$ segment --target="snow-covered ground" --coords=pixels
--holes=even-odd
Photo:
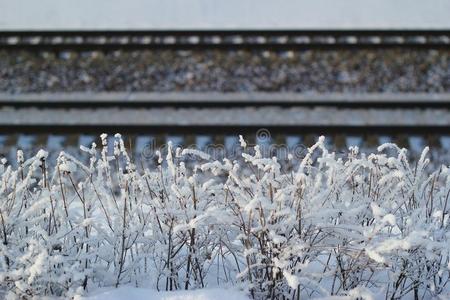
[[[204,289],[188,291],[164,292],[159,292],[149,289],[129,287],[121,287],[117,289],[110,289],[100,290],[89,296],[79,298],[79,300],[157,300],[247,300],[249,299],[244,293],[235,290],[221,289]]]
[[[450,1],[446,0],[425,1],[421,0],[304,0],[285,0],[281,1],[265,0],[231,0],[223,1],[201,0],[95,0],[39,0],[0,0],[0,30],[79,29],[224,29],[391,29],[450,29]]]

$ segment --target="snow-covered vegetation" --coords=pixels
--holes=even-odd
[[[242,160],[211,161],[207,154],[193,150],[171,149],[160,157],[156,169],[138,168],[127,152],[118,134],[112,152],[108,153],[107,136],[102,135],[103,146],[81,147],[91,159],[87,165],[66,153],[60,152],[54,168],[48,168],[47,153],[42,150],[27,160],[18,152],[18,167],[14,168],[3,160],[0,166],[0,288],[7,297],[27,299],[44,295],[74,297],[107,287],[133,286],[165,291],[234,286],[255,299],[299,299],[319,297],[400,299],[405,296],[417,299],[449,296],[450,262],[449,204],[450,186],[450,170],[446,165],[430,171],[426,148],[417,163],[408,162],[407,151],[392,144],[381,145],[376,153],[366,155],[351,147],[345,159],[327,151],[322,138],[308,149],[308,153],[295,170],[285,171],[275,159],[262,157],[258,147],[250,149],[241,138]]]

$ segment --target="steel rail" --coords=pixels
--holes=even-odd
[[[436,30],[432,31],[422,30],[308,30],[304,31],[292,30],[271,30],[257,31],[241,30],[233,31],[229,30],[209,31],[202,30],[184,31],[149,31],[6,31],[0,32],[0,49],[47,50],[51,51],[70,50],[79,51],[100,50],[104,51],[115,50],[163,49],[254,49],[265,49],[272,50],[295,49],[380,48],[398,47],[419,48],[450,48],[450,30]]]
[[[250,131],[256,128],[272,128],[276,131],[295,132],[299,130],[333,132],[346,131],[367,133],[371,131],[382,132],[431,132],[450,133],[450,94],[391,94],[387,93],[373,94],[309,94],[287,93],[64,93],[14,94],[0,93],[0,132],[58,132],[62,133],[93,132],[118,128],[122,131],[141,132],[191,132],[196,133],[207,132],[220,133],[227,132]]]
[[[271,128],[275,130],[290,132],[303,130],[329,132],[349,131],[365,133],[370,132],[417,132],[450,133],[450,110],[446,109],[433,108],[425,109],[420,108],[408,109],[357,109],[325,107],[311,108],[298,107],[290,108],[273,107],[251,108],[154,108],[150,109],[134,108],[108,108],[100,109],[74,108],[70,109],[60,108],[49,109],[31,108],[21,108],[17,109],[5,107],[0,110],[0,132],[8,133],[13,132],[78,132],[97,132],[101,130],[115,130],[135,132],[148,132],[152,131],[161,132],[171,131],[188,133],[203,132],[214,132],[218,134],[225,132],[238,132],[246,128],[250,130],[257,128]]]
[[[58,92],[10,94],[0,92],[0,108],[7,106],[17,108],[29,107],[50,108],[102,108],[106,107],[137,108],[173,107],[177,108],[186,107],[212,108],[217,107],[262,107],[267,106],[288,107],[307,107],[330,106],[341,108],[392,108],[396,107],[407,108],[420,107],[425,108],[450,107],[450,93],[310,93],[276,92],[223,93],[217,92],[169,92],[165,93],[153,92]]]

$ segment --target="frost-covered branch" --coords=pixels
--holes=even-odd
[[[76,158],[64,152],[60,153],[53,167],[49,167],[47,153],[42,150],[28,160],[18,151],[16,169],[3,159],[0,166],[0,288],[11,296],[28,298],[49,295],[71,297],[99,287],[129,284],[137,286],[149,285],[158,290],[193,289],[216,285],[235,285],[247,290],[254,299],[295,299],[314,297],[361,297],[369,299],[373,296],[396,299],[409,295],[417,299],[449,294],[450,240],[449,231],[450,169],[446,165],[430,171],[427,147],[417,163],[409,163],[406,150],[391,144],[380,145],[377,153],[364,154],[351,147],[345,159],[326,149],[323,138],[310,148],[306,156],[293,170],[285,171],[276,158],[263,157],[259,148],[248,149],[245,141],[241,138],[243,151],[241,160],[212,161],[209,155],[194,149],[173,149],[170,144],[167,153],[159,153],[158,165],[153,169],[139,169],[128,154],[120,135],[116,135],[112,149],[108,148],[107,135],[102,135],[102,145],[80,148],[90,159]]]

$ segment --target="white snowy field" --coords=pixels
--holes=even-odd
[[[244,293],[235,290],[225,289],[205,289],[189,291],[159,292],[150,289],[130,287],[121,287],[116,289],[108,289],[97,291],[89,296],[77,298],[80,300],[250,300]]]
[[[102,133],[100,146],[80,147],[86,158],[82,160],[60,151],[55,163],[49,163],[50,156],[44,149],[28,159],[18,150],[16,167],[4,159],[0,161],[0,289],[7,299],[71,298],[88,300],[181,299],[225,300],[302,299],[364,300],[399,299],[450,299],[450,169],[448,165],[435,166],[430,162],[427,146],[417,161],[410,162],[407,149],[388,143],[379,146],[374,153],[361,153],[358,147],[350,147],[344,156],[327,150],[325,138],[321,137],[300,157],[294,152],[286,157],[297,167],[284,169],[276,157],[264,157],[260,146],[251,146],[240,136],[240,154],[232,159],[213,160],[209,154],[195,149],[173,149],[171,144],[155,153],[155,166],[138,169],[139,158],[131,157],[120,134],[111,139]]]
[[[74,1],[67,0],[0,0],[0,30],[122,30],[133,30],[151,29],[155,30],[236,29],[412,29],[450,29],[450,1],[446,0],[322,0],[285,0],[281,1],[263,0],[229,0],[225,1],[201,0],[81,0]]]

